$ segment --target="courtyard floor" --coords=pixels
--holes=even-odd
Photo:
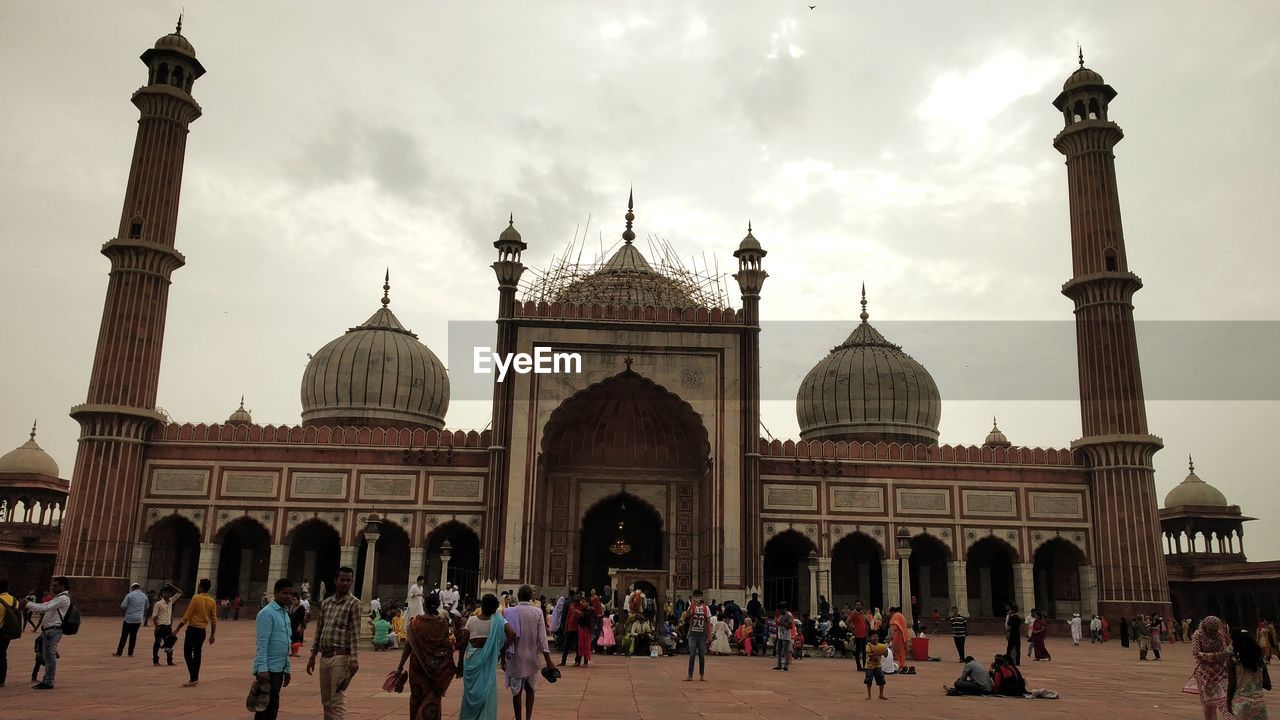
[[[685,683],[686,658],[636,659],[601,656],[587,669],[566,668],[561,682],[539,686],[535,715],[540,718],[622,720],[630,718],[731,720],[836,718],[953,719],[1064,718],[1080,719],[1200,718],[1198,699],[1179,690],[1192,669],[1188,644],[1166,644],[1163,662],[1138,662],[1136,647],[1123,650],[1118,642],[1074,647],[1064,638],[1049,639],[1053,662],[1023,662],[1028,687],[1056,689],[1059,701],[944,696],[943,689],[959,672],[951,639],[945,636],[930,649],[946,661],[919,663],[917,676],[889,676],[886,701],[868,700],[852,660],[808,659],[797,661],[788,673],[771,671],[772,661],[763,658],[709,657],[706,682]],[[200,685],[187,689],[178,645],[177,667],[151,666],[149,629],[143,630],[135,657],[112,658],[120,622],[86,617],[80,635],[63,639],[55,691],[30,690],[33,634],[10,643],[7,686],[0,689],[1,719],[112,720],[118,718],[243,718],[253,650],[253,622],[221,622],[215,646],[206,646]],[[348,718],[407,718],[408,696],[381,692],[381,681],[398,662],[399,652],[375,653],[361,650],[361,669],[347,693]],[[304,674],[305,660],[296,660],[292,683],[282,694],[281,718],[320,718],[317,679]],[[985,664],[1005,643],[996,637],[970,637],[968,651]],[[461,680],[454,683],[444,704],[445,718],[457,718]],[[500,718],[511,718],[510,702],[502,695]]]

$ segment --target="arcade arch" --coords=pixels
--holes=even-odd
[[[1007,542],[994,536],[987,536],[970,545],[967,554],[966,574],[970,614],[975,617],[1001,617],[1005,615],[1007,605],[1017,603],[1014,581],[1014,564],[1017,559],[1016,550]]]
[[[634,496],[619,492],[598,502],[585,513],[581,527],[579,555],[578,586],[585,591],[589,589],[600,591],[609,583],[608,569],[612,567],[663,570],[667,570],[665,533],[661,514],[653,506]],[[629,552],[618,554],[613,546],[620,539],[629,546]]]
[[[914,617],[927,618],[936,610],[945,617],[951,604],[948,565],[951,559],[951,550],[942,540],[930,534],[918,534],[911,539],[912,552],[909,560],[910,586],[910,596],[915,599],[913,610]]]
[[[1033,564],[1034,594],[1036,605],[1051,618],[1065,618],[1076,612],[1085,614],[1080,569],[1087,564],[1087,558],[1080,548],[1066,539],[1059,537],[1047,541],[1035,551]]]
[[[144,539],[151,544],[147,587],[159,587],[166,583],[173,583],[187,597],[194,595],[196,586],[200,546],[200,531],[190,520],[174,513],[157,521],[144,533]]]
[[[764,586],[763,602],[767,610],[774,610],[780,602],[786,602],[791,609],[807,609],[809,605],[809,566],[807,561],[811,553],[816,553],[817,548],[809,538],[796,530],[788,529],[770,538],[765,544],[763,568]]]
[[[240,517],[224,526],[215,537],[215,541],[221,545],[214,587],[219,598],[240,596],[244,604],[254,607],[268,580],[270,556],[270,533],[257,521],[248,517]]]
[[[427,537],[427,568],[425,572],[427,590],[433,589],[439,582],[445,569],[443,550],[444,542],[449,541],[449,555],[446,576],[449,583],[457,585],[463,600],[477,597],[479,584],[480,538],[472,528],[458,521],[450,521],[435,528]]]
[[[884,606],[883,595],[882,565],[884,558],[883,548],[873,538],[860,532],[855,532],[839,540],[831,550],[831,584],[832,596],[830,600],[833,608],[840,608],[846,605],[852,606],[855,601],[861,600],[866,610]]]
[[[409,576],[410,541],[405,529],[384,519],[380,524],[380,532],[375,544],[373,598],[405,600],[411,580]],[[362,529],[357,547],[354,592],[365,601],[364,594],[368,542]]]
[[[305,582],[312,597],[320,597],[320,588],[322,582],[327,592],[331,594],[337,570],[341,564],[341,540],[338,532],[333,526],[318,518],[312,518],[302,523],[292,530],[285,541],[289,546],[288,577],[300,585]]]

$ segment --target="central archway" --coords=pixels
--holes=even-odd
[[[675,393],[628,368],[573,395],[552,412],[543,430],[537,483],[538,489],[531,549],[532,576],[548,588],[604,587],[608,565],[667,569],[677,593],[711,583],[714,552],[709,434],[698,412]],[[635,532],[644,538],[646,556],[610,561],[607,547],[617,537],[617,521],[624,521],[624,533]],[[628,497],[628,513],[615,514],[619,494]],[[642,545],[631,539],[633,556]],[[638,512],[642,502],[652,512]],[[613,506],[599,498],[616,498]]]
[[[221,546],[217,570],[215,589],[220,598],[233,598],[238,595],[244,604],[253,606],[261,595],[271,591],[267,586],[269,570],[270,534],[257,520],[245,516],[234,520],[223,527],[215,537]]]
[[[661,515],[656,509],[636,497],[621,493],[601,501],[588,510],[583,519],[580,538],[578,584],[581,589],[601,591],[609,582],[608,567],[644,569],[666,569],[664,536]],[[613,545],[620,540],[630,549],[620,554]]]

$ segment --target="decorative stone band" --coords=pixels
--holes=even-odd
[[[171,272],[185,265],[185,256],[173,248],[163,244],[136,239],[125,239],[115,238],[102,245],[101,253],[112,261],[112,273],[131,272],[156,276],[168,282]]]
[[[911,444],[876,442],[766,440],[760,439],[759,450],[761,458],[785,458],[800,461],[803,468],[813,466],[819,469],[823,463],[844,460],[937,463],[996,464],[1043,466],[1084,466],[1083,458],[1077,458],[1072,450],[1017,447],[994,447]]]
[[[156,84],[141,88],[132,95],[132,101],[139,110],[143,119],[162,119],[185,125],[191,123],[202,115],[202,110],[199,104],[183,90],[169,85]]]
[[[1111,153],[1114,147],[1124,136],[1123,132],[1117,124],[1108,120],[1093,119],[1074,123],[1062,129],[1054,139],[1054,147],[1069,159],[1092,152]]]
[[[1087,307],[1098,305],[1125,305],[1132,309],[1132,298],[1135,292],[1143,286],[1141,279],[1133,273],[1112,271],[1089,274],[1074,278],[1063,284],[1060,292],[1075,301],[1075,308],[1077,312]]]
[[[584,319],[655,322],[741,325],[742,314],[730,308],[669,308],[665,307],[559,303],[525,301],[515,305],[515,317],[558,319]]]
[[[1077,440],[1072,443],[1072,448],[1081,451],[1092,468],[1099,469],[1124,468],[1152,471],[1152,460],[1156,452],[1163,448],[1162,438],[1150,435],[1116,434],[1089,437]]]
[[[81,439],[112,440],[135,443],[145,443],[153,426],[164,423],[165,417],[157,411],[117,405],[82,404],[72,407],[70,415],[81,424]]]

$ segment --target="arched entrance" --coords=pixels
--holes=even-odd
[[[463,602],[477,597],[479,585],[480,540],[475,531],[460,522],[451,521],[437,527],[428,537],[427,554],[426,586],[429,591],[439,583],[444,565],[443,550],[445,541],[449,542],[449,559],[446,582],[457,585]]]
[[[656,509],[635,497],[620,493],[599,502],[585,514],[581,528],[579,557],[578,586],[585,592],[592,590],[602,591],[609,582],[608,568],[666,569],[664,536],[661,517]]]
[[[244,604],[254,607],[261,594],[268,591],[267,584],[269,569],[270,537],[268,531],[255,520],[243,516],[224,526],[215,537],[214,542],[221,544],[215,586],[218,596],[230,598],[240,595]]]
[[[976,617],[1001,617],[1005,615],[1007,605],[1016,603],[1013,565],[1017,557],[1016,552],[1007,542],[989,535],[970,546],[967,556],[967,582],[971,614]],[[1019,608],[1024,612],[1029,609]]]
[[[913,537],[911,541],[912,553],[909,559],[910,585],[910,593],[915,602],[913,608],[913,618],[929,618],[936,609],[943,616],[947,616],[951,604],[949,592],[948,563],[951,558],[950,548],[938,538],[927,534],[921,534]]]
[[[299,584],[306,583],[309,592],[313,598],[318,599],[322,582],[327,595],[332,593],[337,570],[341,562],[341,540],[337,530],[322,520],[314,518],[304,522],[295,528],[286,539],[290,547],[288,577]]]
[[[767,610],[774,610],[780,602],[786,602],[790,609],[806,611],[809,605],[809,581],[807,560],[810,553],[816,551],[813,542],[798,531],[786,530],[770,539],[764,547],[764,591],[763,602]]]
[[[409,583],[409,537],[403,529],[391,522],[383,521],[380,525],[380,534],[375,546],[375,574],[373,588],[373,597],[389,600],[403,601],[407,598]],[[368,542],[361,530],[357,553],[357,562],[354,591],[357,595],[363,593]]]
[[[531,575],[552,591],[574,587],[602,587],[607,580],[602,567],[651,563],[650,569],[667,569],[676,594],[685,594],[696,587],[710,586],[717,548],[712,532],[710,443],[701,416],[683,399],[629,368],[585,389],[564,401],[551,415],[544,429],[531,550]],[[623,533],[636,532],[659,540],[632,561],[611,562],[606,548],[618,537],[617,520],[624,521]],[[653,511],[636,515],[638,504],[629,501],[627,512],[608,522],[608,501],[598,513],[585,518],[586,511],[605,498],[623,493],[645,502]],[[630,539],[634,555],[641,545]],[[591,535],[595,531],[605,532],[604,539]]]
[[[878,543],[869,536],[860,532],[856,532],[843,538],[833,547],[831,555],[831,580],[832,596],[831,601],[833,608],[840,608],[846,605],[852,606],[857,601],[861,601],[867,610],[883,606],[882,562],[883,553]]]
[[[1036,605],[1051,618],[1067,617],[1076,612],[1083,612],[1080,576],[1080,567],[1087,564],[1086,556],[1076,545],[1062,538],[1055,538],[1041,545],[1034,554],[1033,571]]]
[[[178,515],[171,515],[158,521],[148,530],[144,538],[152,544],[148,576],[148,586],[159,587],[170,581],[181,590],[187,598],[195,593],[198,569],[200,542],[200,531],[190,520]]]

